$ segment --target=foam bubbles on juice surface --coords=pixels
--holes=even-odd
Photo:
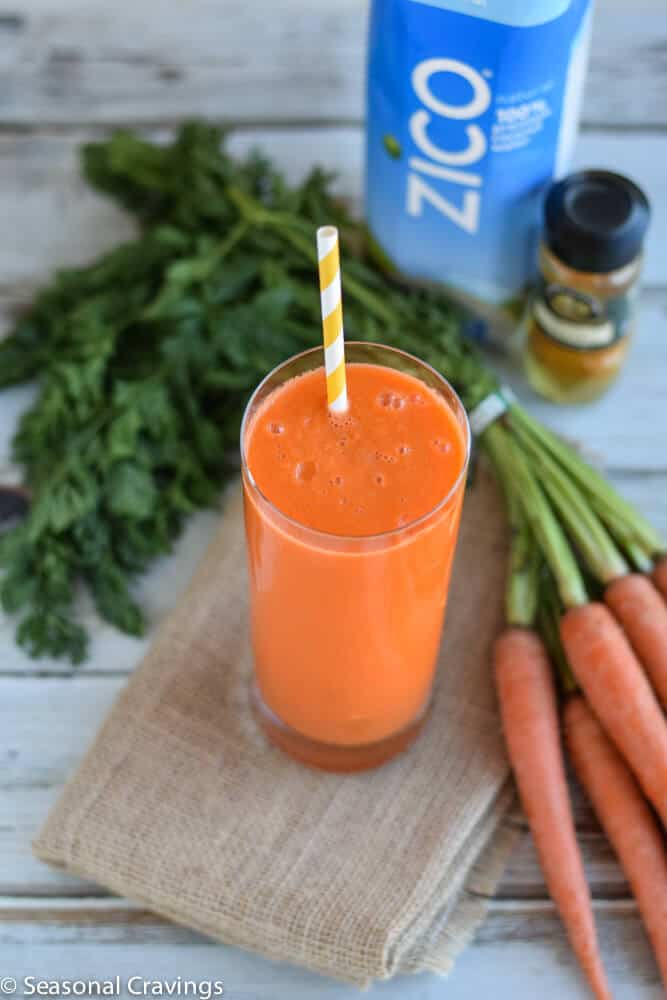
[[[327,418],[330,424],[335,428],[342,428],[346,427],[350,428],[354,426],[356,422],[353,416],[349,412],[335,413],[328,412]]]
[[[383,391],[377,398],[377,402],[380,407],[387,409],[399,410],[403,409],[406,404],[406,398],[399,393],[392,391]]]
[[[436,450],[442,454],[449,454],[452,449],[452,442],[439,438],[435,438],[432,442],[433,446]]]
[[[340,436],[336,438],[336,447],[342,451],[346,448],[349,442],[350,435],[354,435],[354,430],[359,422],[349,413],[334,414],[329,412],[327,416],[328,422],[334,432]]]
[[[295,478],[301,482],[310,482],[315,476],[317,472],[317,464],[311,460],[306,460],[297,463],[295,467]]]

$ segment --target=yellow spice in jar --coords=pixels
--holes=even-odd
[[[589,401],[601,395],[621,371],[634,329],[634,299],[641,267],[641,248],[649,217],[648,201],[638,187],[627,179],[605,171],[582,171],[551,187],[545,206],[545,235],[540,250],[540,276],[530,313],[525,348],[525,368],[529,380],[537,392],[560,403]]]

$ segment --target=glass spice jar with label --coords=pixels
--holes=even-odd
[[[635,322],[635,302],[642,262],[642,247],[649,220],[649,203],[643,192],[631,180],[609,171],[585,170],[571,175],[552,186],[545,201],[543,241],[540,248],[538,285],[530,308],[525,346],[525,370],[530,383],[541,395],[560,403],[584,402],[598,398],[617,377],[627,354]]]

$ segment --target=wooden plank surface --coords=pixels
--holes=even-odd
[[[270,5],[237,0],[180,0],[166,5],[162,0],[116,0],[115,4],[70,0],[14,0],[0,21],[0,49],[5,83],[0,89],[0,122],[22,127],[84,123],[171,123],[182,117],[197,114],[233,122],[358,122],[364,114],[363,106],[367,0],[342,0],[330,6],[303,0],[280,0]],[[594,26],[591,64],[584,106],[584,120],[596,124],[661,127],[667,123],[667,8],[662,0],[640,0],[628,7],[616,0],[600,0]]]
[[[3,751],[0,772],[0,793],[6,805],[0,825],[0,896],[61,896],[100,895],[101,891],[41,863],[31,855],[30,844],[67,779],[71,775],[126,681],[126,676],[93,675],[71,677],[22,677],[0,676],[0,703],[3,707]],[[621,898],[626,892],[626,883],[581,793],[576,793],[575,808],[587,870],[592,889],[600,898]],[[500,889],[502,898],[544,898],[544,882],[527,832],[518,843]],[[518,810],[514,822],[525,831],[525,824]]]
[[[0,896],[93,897],[107,894],[101,888],[44,865],[32,856],[30,846],[48,811],[89,745],[114,700],[126,682],[126,676],[88,675],[69,678],[51,677],[0,677],[0,698],[5,714],[2,766],[0,770],[0,793],[5,804],[3,821],[0,825]],[[592,891],[600,899],[619,899],[627,895],[627,883],[580,790],[575,785],[574,806],[585,864]],[[517,844],[498,892],[498,899],[540,899],[544,897],[544,883],[525,822],[518,809],[513,820],[523,832]]]
[[[11,974],[20,981],[25,974],[46,978],[100,978],[118,975],[124,985],[133,974],[153,979],[223,980],[226,1000],[312,1000],[316,997],[357,1000],[359,991],[286,964],[272,962],[210,941],[183,928],[167,924],[137,908],[111,900],[96,901],[83,912],[77,901],[44,904],[43,900],[0,900],[0,954],[12,954]],[[436,976],[397,977],[362,994],[370,1000],[472,1000],[516,1000],[520,998],[553,997],[559,1000],[585,1000],[589,995],[571,960],[569,947],[551,903],[516,904],[492,902],[490,912],[473,945],[462,954],[446,983]],[[658,1000],[663,994],[646,939],[632,902],[597,902],[595,909],[604,957],[617,1000]],[[126,988],[118,995],[128,997]]]
[[[0,133],[0,217],[8,237],[0,248],[0,291],[25,294],[27,288],[46,280],[54,268],[85,262],[97,253],[131,236],[132,230],[125,215],[107,199],[92,192],[81,178],[76,151],[82,143],[105,133],[100,130],[78,129],[61,134],[45,133],[25,135]],[[667,133],[624,133],[590,130],[582,132],[576,148],[575,166],[610,166],[635,178],[644,187],[653,203],[653,218],[647,244],[644,284],[655,286],[667,285],[667,258],[663,249],[667,228]],[[363,136],[361,128],[267,128],[233,131],[228,146],[233,155],[243,155],[256,147],[266,151],[292,182],[301,179],[313,165],[320,164],[338,173],[337,189],[360,207],[363,175]],[[165,139],[171,134],[168,130],[147,131],[155,139]]]
[[[174,122],[199,113],[234,125],[230,146],[237,154],[261,144],[295,180],[315,161],[339,170],[339,190],[359,203],[361,187],[364,49],[367,0],[341,0],[332,8],[302,0],[277,0],[271,7],[242,0],[190,0],[95,3],[85,0],[9,0],[0,12],[0,213],[5,238],[0,249],[0,335],[14,311],[57,266],[81,263],[132,234],[131,222],[110,203],[89,191],[78,176],[77,145],[117,124],[140,125],[157,138],[168,138]],[[0,974],[93,977],[105,975],[223,979],[226,996],[246,1000],[310,1000],[315,996],[350,1000],[359,994],[339,984],[211,942],[106,895],[99,887],[48,868],[31,858],[29,843],[147,643],[122,637],[100,624],[84,601],[80,614],[95,630],[92,662],[76,674],[61,663],[31,663],[12,644],[12,622],[0,619],[0,701],[4,726],[0,749]],[[616,388],[596,407],[564,410],[535,401],[522,386],[518,391],[542,418],[585,444],[605,460],[617,485],[667,534],[667,459],[663,420],[667,350],[667,5],[664,0],[599,0],[576,164],[609,165],[637,178],[654,202],[640,333],[626,372]],[[514,819],[523,829],[486,923],[445,986],[433,976],[403,978],[373,987],[368,996],[388,1000],[433,1000],[437,997],[574,998],[587,996],[552,906],[548,903],[531,840],[519,813]],[[663,995],[651,954],[622,874],[581,793],[574,787],[575,814],[605,956],[617,999],[650,1000]],[[154,627],[169,609],[215,530],[216,512],[192,518],[174,556],[158,563],[138,587]],[[10,430],[31,391],[3,393],[0,421],[0,477],[7,462]]]

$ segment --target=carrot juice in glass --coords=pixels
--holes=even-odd
[[[470,439],[465,410],[451,386],[430,367],[402,352],[375,344],[346,344],[348,410],[336,415],[327,408],[322,347],[308,351],[279,366],[258,387],[247,406],[241,433],[246,538],[248,554],[255,711],[269,739],[293,756],[311,766],[346,772],[376,766],[406,748],[416,736],[429,708],[462,503]]]

